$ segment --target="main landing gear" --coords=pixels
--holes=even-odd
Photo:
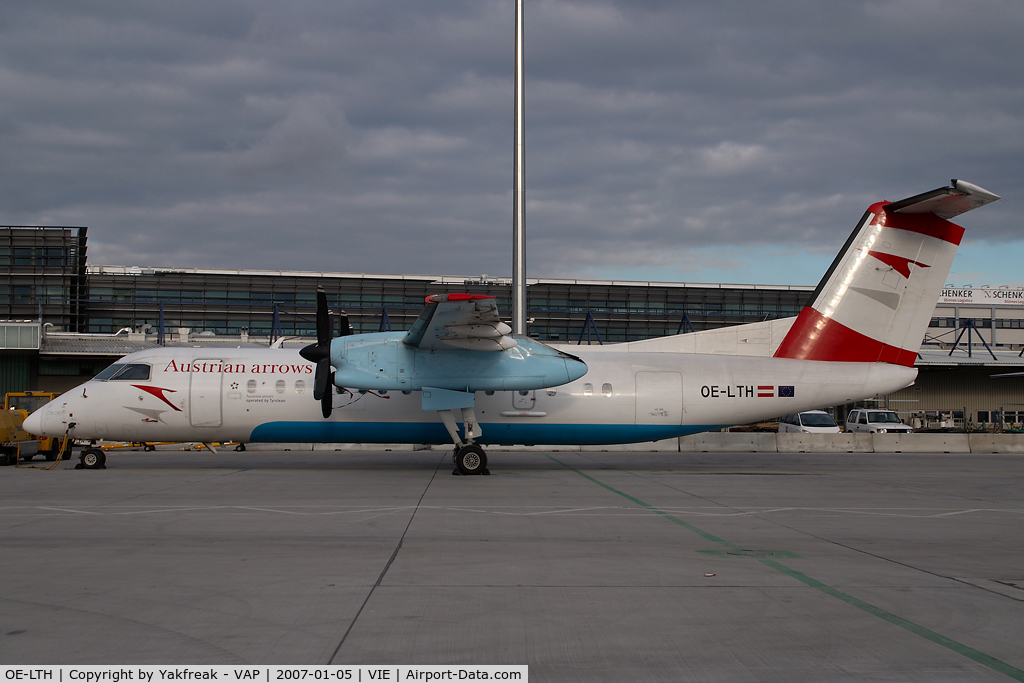
[[[453,470],[453,475],[472,475],[476,474],[489,475],[490,473],[487,467],[487,456],[483,449],[478,445],[474,443],[468,443],[461,446],[456,446],[453,455],[453,461],[456,466],[456,470]]]
[[[475,393],[423,387],[423,411],[436,411],[445,427],[455,446],[453,460],[456,466],[453,475],[490,475],[487,466],[487,457],[483,449],[474,442],[482,433],[474,411]],[[458,420],[463,423],[463,437],[459,433]]]

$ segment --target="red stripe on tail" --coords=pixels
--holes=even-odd
[[[883,225],[889,228],[898,229],[930,236],[958,246],[961,242],[965,229],[931,213],[891,213],[884,211],[884,207],[890,202],[881,202],[870,206],[869,211],[876,214],[871,221],[870,225]]]
[[[811,307],[804,307],[784,340],[774,355],[775,357],[808,360],[854,362],[886,362],[912,367],[917,357],[917,352],[891,346],[860,333],[824,316]]]

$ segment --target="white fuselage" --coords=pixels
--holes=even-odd
[[[884,363],[807,361],[766,357],[618,350],[614,347],[564,347],[586,362],[589,370],[577,381],[546,390],[477,393],[475,411],[483,434],[476,440],[483,444],[607,444],[652,441],[844,403],[898,390],[914,382],[916,369]],[[320,402],[312,397],[314,366],[289,349],[163,348],[134,353],[118,362],[148,364],[152,369],[148,380],[91,380],[59,397],[29,418],[42,435],[62,436],[71,423],[70,435],[82,440],[290,442],[452,443],[437,412],[423,411],[420,392],[335,390],[331,418],[320,417]]]

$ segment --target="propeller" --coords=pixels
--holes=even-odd
[[[330,358],[330,350],[332,338],[332,316],[327,303],[326,294],[322,286],[318,286],[316,294],[316,315],[317,343],[306,346],[299,351],[300,356],[308,361],[316,363],[313,395],[315,399],[321,402],[322,413],[325,418],[330,416],[332,409],[332,391],[330,387],[333,381]],[[347,326],[347,316],[343,316],[344,320]]]

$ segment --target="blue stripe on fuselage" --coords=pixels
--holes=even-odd
[[[482,444],[507,445],[521,444],[582,445],[624,444],[653,441],[720,429],[721,425],[639,425],[617,424],[482,424],[482,437],[476,441]],[[452,441],[443,424],[431,422],[339,422],[324,421],[287,422],[282,421],[263,424],[253,429],[249,442],[390,443],[446,444]]]

